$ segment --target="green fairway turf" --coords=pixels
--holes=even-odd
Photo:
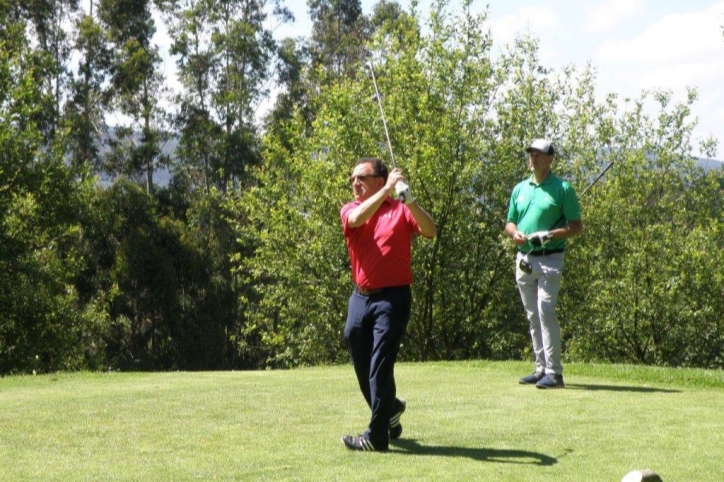
[[[517,384],[517,378],[532,371],[529,363],[454,362],[397,365],[398,395],[407,399],[402,439],[392,444],[390,453],[359,453],[346,450],[339,440],[342,435],[363,432],[370,414],[359,392],[351,366],[256,372],[66,374],[0,378],[0,481],[196,481],[200,480],[287,481],[619,481],[629,470],[647,468],[657,471],[665,481],[724,481],[724,375],[721,371],[683,370],[620,366],[568,364],[565,373],[566,390],[545,391]]]

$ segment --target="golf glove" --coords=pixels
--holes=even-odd
[[[546,245],[552,238],[552,234],[548,231],[541,231],[530,234],[526,238],[532,245],[536,247],[540,247]]]
[[[411,204],[414,200],[409,187],[406,183],[401,181],[396,184],[395,188],[398,199],[405,204]]]

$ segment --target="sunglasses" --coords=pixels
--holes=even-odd
[[[349,177],[349,180],[350,184],[353,184],[358,180],[362,182],[369,178],[373,178],[380,177],[379,175],[375,174],[370,174],[368,175],[353,175]]]

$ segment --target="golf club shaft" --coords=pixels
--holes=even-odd
[[[612,161],[584,190],[579,196],[579,200],[583,197],[590,188],[600,180],[603,176],[613,165],[615,161]]]
[[[579,201],[593,185],[595,185],[603,176],[613,165],[615,161],[612,161],[581,193],[578,197]],[[555,228],[561,220],[564,220],[564,214],[552,225],[551,230]]]
[[[380,112],[383,124],[386,137],[387,144],[389,151],[393,168],[396,168],[396,164],[388,129],[381,100],[381,97],[378,88],[374,71],[373,67],[371,62],[367,62],[368,67],[370,70],[373,83],[375,90],[376,97]]]

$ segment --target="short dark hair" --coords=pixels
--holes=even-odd
[[[356,162],[355,166],[368,163],[372,165],[373,169],[375,175],[381,177],[386,183],[389,173],[388,168],[385,163],[381,160],[377,158],[367,157],[362,157]]]

